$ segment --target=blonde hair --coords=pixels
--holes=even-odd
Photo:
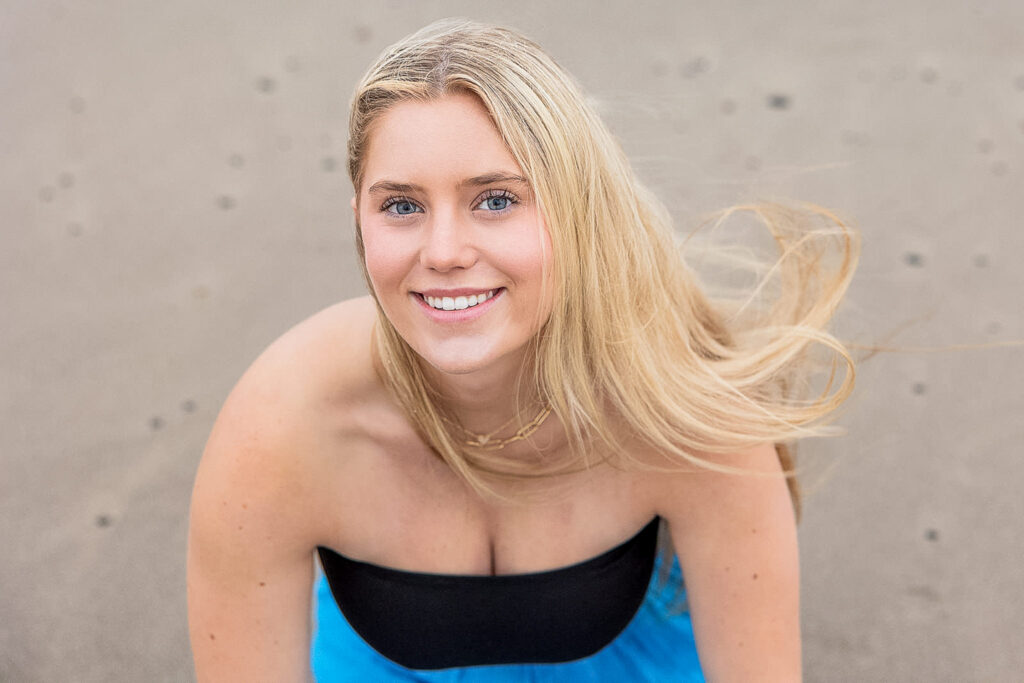
[[[379,307],[376,343],[386,382],[426,441],[451,468],[481,492],[492,492],[493,477],[537,477],[572,471],[591,465],[592,453],[617,453],[616,465],[646,466],[618,448],[625,438],[638,438],[666,457],[666,466],[687,462],[714,469],[729,469],[700,457],[696,453],[726,453],[769,441],[776,444],[785,470],[792,472],[787,444],[801,437],[832,435],[825,421],[852,391],[855,373],[851,356],[826,329],[852,278],[859,251],[859,238],[835,215],[818,207],[771,204],[734,207],[719,215],[717,221],[741,213],[758,217],[774,238],[781,253],[751,297],[742,302],[709,298],[684,260],[685,245],[677,244],[667,209],[637,179],[617,141],[587,103],[575,81],[536,44],[513,31],[463,20],[440,20],[387,48],[358,84],[351,107],[347,165],[358,198],[365,156],[374,121],[396,103],[409,100],[425,101],[458,92],[475,94],[489,111],[496,128],[529,181],[551,236],[556,291],[553,310],[532,343],[531,385],[565,428],[571,445],[568,457],[554,462],[502,457],[502,451],[478,451],[464,446],[450,425],[452,418],[425,377],[416,354],[400,336]],[[814,342],[834,351],[827,387],[815,398],[804,398],[816,368],[808,351]],[[771,306],[758,302],[771,280],[779,282]],[[357,222],[357,244],[367,282],[361,232]],[[836,387],[836,370],[844,362],[843,380]],[[827,256],[838,253],[838,263],[829,265]]]

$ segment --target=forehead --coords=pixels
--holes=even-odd
[[[367,187],[383,179],[400,182],[459,181],[485,172],[504,171],[510,174],[522,175],[520,167],[506,146],[483,103],[474,94],[458,93],[427,101],[404,101],[393,106],[376,120],[371,128],[364,162],[363,185]]]

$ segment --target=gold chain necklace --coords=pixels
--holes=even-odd
[[[494,435],[501,431],[515,420],[516,416],[511,419],[496,429],[486,434],[475,433],[456,423],[442,416],[444,421],[460,430],[471,438],[463,441],[464,445],[485,450],[499,450],[511,443],[528,438],[540,427],[550,414],[552,409],[550,405],[545,404],[536,416],[517,430],[515,434],[509,437],[500,439],[493,439]]]

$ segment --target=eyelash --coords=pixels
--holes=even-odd
[[[474,202],[474,207],[492,198],[500,197],[509,200],[509,204],[505,209],[487,211],[487,213],[498,215],[503,214],[510,210],[512,206],[519,203],[518,197],[509,191],[502,189],[491,189],[478,197]],[[394,196],[386,199],[381,205],[379,210],[388,214],[388,209],[396,204],[406,202],[418,207],[419,205],[413,200],[405,196]],[[394,217],[399,218],[404,218],[414,214],[390,214]]]

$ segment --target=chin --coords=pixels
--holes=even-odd
[[[486,368],[494,362],[493,358],[467,356],[463,355],[455,357],[442,356],[437,354],[420,355],[426,363],[439,372],[452,375],[467,375]]]
[[[469,343],[435,345],[429,348],[415,349],[424,361],[438,372],[450,375],[466,375],[493,368],[509,361],[516,354],[510,354],[494,348],[489,348],[478,340],[465,340]]]

